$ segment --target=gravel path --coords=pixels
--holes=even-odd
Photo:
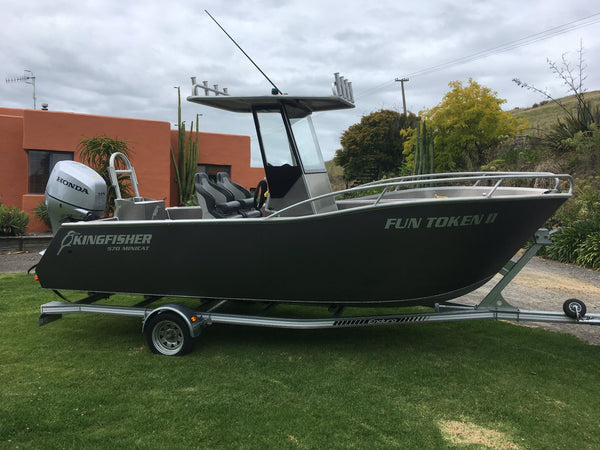
[[[589,313],[600,314],[600,272],[534,257],[515,279],[507,287],[503,293],[504,298],[512,305],[521,309],[530,310],[562,311],[562,305],[565,300],[571,298],[577,298],[585,302]],[[37,253],[24,252],[15,254],[0,254],[0,273],[24,273],[39,261],[41,256]],[[564,324],[530,323],[529,326],[538,326],[560,332],[570,333],[595,345],[600,345],[600,326],[576,326]],[[494,285],[493,281],[481,288],[457,300],[462,303],[477,304]]]
[[[537,257],[534,257],[503,291],[503,296],[508,303],[523,310],[540,310],[561,312],[564,301],[573,298],[581,299],[586,305],[589,313],[600,314],[600,272]],[[600,345],[600,326],[595,326],[528,322],[521,323],[530,326],[537,326],[556,331],[572,334],[593,344]],[[469,304],[477,304],[501,276],[497,275],[492,281],[481,288],[457,300]]]
[[[0,254],[0,273],[22,273],[27,272],[27,270],[39,262],[41,255],[36,252],[21,252],[15,253]]]

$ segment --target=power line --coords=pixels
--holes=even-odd
[[[459,65],[485,58],[492,55],[505,52],[528,45],[587,26],[595,24],[600,22],[600,13],[596,13],[586,17],[527,36],[489,49],[477,52],[473,54],[426,68],[410,73],[398,78],[412,78],[426,75],[440,71]],[[391,80],[368,89],[355,96],[359,98],[393,84],[396,80]]]
[[[528,45],[586,26],[600,22],[600,12],[591,16],[537,33],[493,48],[475,53],[471,55],[447,62],[411,73],[406,76],[412,77],[424,75],[469,62],[475,61],[486,57],[492,55],[508,51]],[[583,23],[577,23],[582,21],[586,21]],[[594,18],[591,20],[587,19]]]

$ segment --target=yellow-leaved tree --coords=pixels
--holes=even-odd
[[[449,83],[451,89],[437,106],[421,113],[428,121],[428,125],[435,135],[435,163],[436,171],[477,170],[484,163],[483,156],[485,151],[497,145],[506,138],[515,136],[517,132],[525,128],[526,124],[521,122],[509,113],[502,110],[501,106],[506,100],[498,98],[496,92],[470,79],[465,87],[461,81],[453,81]]]

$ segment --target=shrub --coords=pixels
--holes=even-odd
[[[48,213],[47,207],[45,203],[46,202],[40,202],[36,208],[34,210],[34,216],[38,217],[48,228],[51,228],[51,222]]]
[[[600,230],[588,235],[589,236],[578,246],[576,263],[581,266],[588,267],[596,270],[600,270]]]
[[[598,222],[594,220],[585,220],[577,222],[571,226],[563,229],[562,231],[553,236],[553,244],[546,249],[546,254],[549,258],[557,260],[564,263],[577,263],[580,253],[582,243],[586,241],[588,235],[594,234],[600,232],[600,227]]]
[[[573,197],[566,202],[547,223],[545,227],[552,228],[559,226],[564,228],[573,226],[576,222],[591,220],[600,223],[600,177],[588,177],[584,179],[579,179],[575,181],[575,188]]]
[[[8,206],[0,204],[0,235],[11,236],[23,234],[29,221],[29,218],[26,213],[15,206]]]

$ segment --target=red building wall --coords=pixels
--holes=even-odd
[[[136,172],[140,194],[145,197],[165,200],[166,205],[173,206],[177,200],[177,189],[171,155],[171,145],[177,155],[177,130],[171,130],[169,122],[98,116],[62,112],[0,108],[0,201],[5,204],[18,207],[26,211],[31,217],[27,232],[43,231],[45,227],[33,214],[33,210],[43,199],[43,195],[28,194],[28,150],[73,151],[76,162],[80,160],[77,148],[82,139],[97,136],[105,136],[127,141],[131,154],[131,160]],[[250,138],[246,136],[206,133],[201,132],[199,138],[199,164],[209,164],[230,165],[232,179],[247,187],[254,187],[264,176],[264,170],[250,167]]]
[[[23,120],[22,116],[10,115],[0,116],[0,201],[6,205],[22,207],[21,202],[21,198],[22,194],[27,193],[28,183],[28,169],[27,154],[22,150],[23,132]],[[15,111],[9,111],[10,114]]]

